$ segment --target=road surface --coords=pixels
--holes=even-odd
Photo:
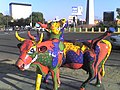
[[[14,33],[15,32],[0,32],[0,80],[0,90],[34,90],[35,84],[35,70],[31,67],[30,69],[23,72],[18,70],[14,65],[19,55],[19,50],[16,45],[19,43],[16,39]],[[105,63],[106,69],[106,74],[103,80],[104,89],[103,88],[101,89],[100,90],[120,90],[120,50],[112,50],[112,52],[106,64]],[[79,71],[73,70],[71,70],[67,68],[62,68],[61,75],[61,82],[62,80],[61,88],[58,90],[68,90],[66,89],[73,90],[79,90],[80,84],[87,78],[87,74],[82,70],[77,70]],[[81,33],[83,34],[77,33],[65,33],[64,37],[68,40],[77,39],[92,39],[98,36],[100,36],[100,34],[95,34]],[[48,86],[42,83],[41,90],[51,90],[51,83],[52,85],[51,78]],[[25,31],[21,31],[20,33],[19,31],[20,36],[27,38],[27,34]],[[92,88],[89,84],[87,87],[88,89],[86,90],[93,90],[93,87],[95,90],[95,88],[92,84]],[[37,34],[35,33],[37,32],[32,32],[33,35]],[[96,88],[96,90],[98,90],[100,89]],[[91,89],[89,88],[90,86],[91,88]]]

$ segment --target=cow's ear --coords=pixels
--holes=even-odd
[[[17,46],[19,48],[20,50],[20,48],[22,44],[23,43],[18,43]]]

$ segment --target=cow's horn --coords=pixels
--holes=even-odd
[[[39,35],[39,31],[37,29],[37,33],[36,36],[34,36],[29,32],[31,31],[28,31],[28,35],[31,40],[39,42],[38,41],[40,40]]]
[[[32,35],[31,34],[29,30],[28,33],[28,37],[29,35],[30,39],[35,40],[35,37]]]
[[[20,41],[21,41],[21,42],[25,40],[26,39],[22,38],[19,36],[17,30],[15,33],[16,38]]]
[[[42,42],[43,38],[43,35],[45,34],[41,33],[39,42],[38,43],[38,44]]]
[[[48,27],[47,24],[43,24],[40,22],[37,23],[43,28],[46,29]]]

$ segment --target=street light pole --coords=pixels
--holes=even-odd
[[[6,16],[7,21],[6,26],[8,30],[8,17]]]
[[[32,12],[31,15],[31,21],[30,25],[32,28]]]

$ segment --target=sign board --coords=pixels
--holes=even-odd
[[[72,9],[72,15],[77,16],[81,16],[83,11],[83,7],[81,6],[73,6]]]
[[[72,13],[78,13],[78,7],[72,7]]]

